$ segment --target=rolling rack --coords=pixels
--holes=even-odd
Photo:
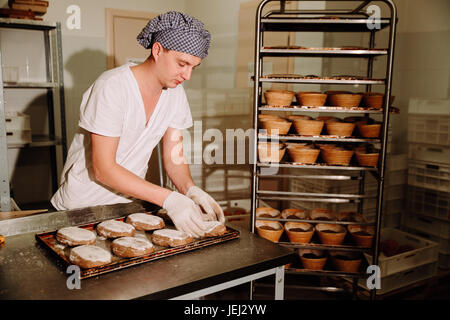
[[[256,220],[263,219],[284,222],[290,221],[316,223],[331,223],[328,221],[256,217],[256,208],[260,207],[260,201],[286,201],[293,200],[332,203],[357,203],[358,212],[362,213],[362,204],[365,199],[372,197],[376,198],[376,209],[375,224],[374,242],[371,248],[345,245],[297,244],[286,242],[277,242],[281,245],[296,249],[301,248],[312,249],[366,252],[372,252],[372,265],[378,265],[378,257],[380,250],[380,238],[383,198],[385,167],[388,139],[388,130],[394,53],[397,17],[396,8],[392,0],[367,1],[361,0],[342,1],[338,0],[324,1],[328,3],[336,3],[340,1],[348,6],[350,2],[356,5],[352,8],[341,10],[332,9],[310,10],[286,10],[286,0],[263,0],[258,7],[256,17],[254,76],[254,94],[253,98],[254,114],[253,122],[254,127],[251,216],[251,231],[256,232]],[[379,139],[316,137],[296,135],[280,136],[263,136],[258,133],[259,123],[259,114],[263,111],[269,112],[276,111],[325,113],[329,112],[362,116],[377,115],[382,117],[381,135]],[[378,167],[314,165],[305,165],[282,162],[278,163],[263,163],[258,160],[257,142],[269,139],[289,141],[315,142],[330,141],[350,144],[355,143],[368,142],[380,145]],[[383,108],[378,110],[357,108],[353,109],[317,107],[272,107],[262,104],[263,85],[276,83],[293,84],[364,85],[367,92],[372,92],[372,85],[384,85]],[[309,78],[276,78],[266,77],[263,70],[263,57],[278,57],[357,58],[367,59],[367,76],[361,79]],[[361,32],[370,34],[368,48],[322,50],[318,49],[298,48],[268,48],[264,46],[264,32],[310,32],[312,31],[323,32]],[[278,168],[281,172],[269,175],[273,179],[315,179],[359,181],[359,194],[337,194],[267,190],[260,190],[260,178],[264,177],[263,168]],[[286,268],[286,273],[290,274],[341,277],[353,280],[353,296],[356,296],[359,279],[369,277],[365,272],[352,273],[336,271]],[[368,6],[378,3],[388,7],[389,14],[377,20],[379,28],[369,28],[368,24],[372,18],[366,11]],[[384,79],[373,79],[373,65],[375,57],[386,56],[386,70]],[[364,181],[366,173],[372,174],[377,181],[378,188],[376,196],[364,195]],[[388,48],[375,49],[375,33],[389,27]],[[319,170],[324,169],[325,175],[313,175],[283,174],[284,167],[294,171],[298,168]],[[262,13],[267,3],[275,1],[280,3],[279,9]],[[332,223],[345,225],[362,223],[358,222],[332,221]],[[371,299],[376,299],[376,289],[371,289],[370,294]],[[338,288],[331,288],[323,290],[333,292]],[[293,0],[297,1],[310,2],[315,0]],[[330,170],[337,174],[328,174]]]

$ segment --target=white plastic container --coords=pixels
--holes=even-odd
[[[381,288],[376,291],[376,295],[382,295],[404,287],[427,279],[432,277],[437,274],[438,263],[437,261],[427,264],[408,270],[401,271],[382,278],[380,280],[380,284]],[[367,290],[368,290],[366,285],[367,279],[360,278],[358,282],[359,286]]]
[[[410,100],[408,110],[408,142],[411,142],[446,146],[450,145],[450,99],[423,99],[415,98]]]
[[[6,139],[7,145],[22,145],[30,143],[32,142],[31,130],[11,130],[6,131]]]
[[[450,146],[432,146],[420,144],[413,143],[409,143],[408,148],[408,158],[411,160],[416,160],[435,163],[440,164],[444,164],[450,165]]]
[[[380,241],[391,239],[397,241],[399,245],[409,245],[416,249],[389,257],[380,252],[378,263],[381,273],[381,277],[384,277],[430,263],[437,262],[438,258],[438,243],[417,236],[394,228],[385,228],[380,231]],[[366,259],[370,266],[372,263],[372,254],[364,253]]]
[[[409,212],[409,213],[404,215],[404,222],[407,228],[411,228],[431,235],[446,239],[450,239],[450,221],[447,221],[425,216],[420,215]]]
[[[450,221],[450,193],[430,189],[426,189],[418,187],[412,186],[408,186],[407,198],[408,198],[408,213],[420,214],[431,217],[439,219],[446,221]]]
[[[446,255],[450,255],[450,239],[447,239],[439,237],[426,233],[422,232],[409,228],[408,227],[408,231],[419,236],[437,243],[439,244],[439,253],[442,254]]]
[[[445,192],[450,192],[450,165],[441,164],[432,162],[417,161],[411,160],[409,164],[408,173],[408,184],[413,186],[425,188]]]
[[[5,117],[6,131],[12,131],[31,130],[30,123],[30,116],[20,112],[14,112],[8,111],[10,112],[5,112]]]

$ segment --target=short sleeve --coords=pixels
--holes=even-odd
[[[180,85],[173,90],[176,90],[176,97],[175,102],[176,100],[174,111],[172,114],[171,120],[169,124],[169,127],[182,130],[183,129],[187,129],[193,125],[192,117],[189,104],[186,96],[184,88]]]
[[[90,132],[106,136],[115,137],[121,136],[122,132],[125,111],[123,108],[123,103],[121,102],[120,87],[114,81],[102,80],[97,80],[84,94],[80,109],[80,117],[79,126]]]

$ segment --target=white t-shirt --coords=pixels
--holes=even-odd
[[[120,165],[144,179],[152,152],[168,128],[185,129],[192,126],[192,117],[184,89],[180,84],[176,88],[163,90],[156,106],[146,126],[146,118],[144,105],[136,79],[130,69],[131,64],[127,64],[120,67],[104,72],[83,95],[80,110],[79,128],[73,139],[62,174],[60,187],[51,199],[53,206],[59,210],[67,210],[92,206],[129,202],[133,199],[117,192],[95,181],[92,170],[90,132],[105,136],[120,138],[116,154],[116,162]]]

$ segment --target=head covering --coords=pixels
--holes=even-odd
[[[151,48],[154,42],[160,42],[165,49],[173,50],[190,54],[199,57],[203,59],[207,56],[210,43],[210,33],[204,29],[204,24],[197,19],[186,14],[173,11],[160,15],[149,21],[146,26],[137,37],[137,41],[146,49]]]

